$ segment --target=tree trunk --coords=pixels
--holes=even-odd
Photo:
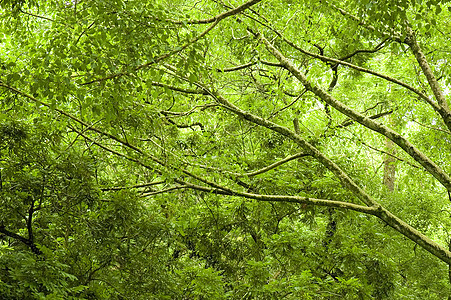
[[[395,182],[396,168],[396,164],[397,160],[393,157],[389,155],[390,154],[395,155],[396,151],[394,142],[386,138],[386,150],[389,154],[385,154],[384,163],[384,171],[383,182],[389,191],[394,191]]]
[[[451,300],[451,264],[449,264],[448,271],[448,278],[450,285],[449,291],[448,300]],[[448,249],[451,250],[451,239],[448,243]]]

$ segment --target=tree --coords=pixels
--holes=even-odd
[[[252,1],[227,3],[220,1],[76,1],[10,1],[2,3],[1,104],[1,215],[0,291],[12,299],[51,297],[89,299],[202,299],[237,298],[292,299],[385,298],[440,299],[450,297],[451,240],[449,236],[451,191],[450,160],[451,112],[446,98],[450,81],[448,68],[450,4],[446,1]]]

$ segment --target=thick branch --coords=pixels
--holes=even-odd
[[[254,123],[279,133],[289,138],[295,142],[306,151],[306,154],[310,154],[318,160],[338,178],[343,185],[351,191],[362,201],[369,206],[373,206],[377,207],[380,205],[373,199],[352,180],[341,168],[312,145],[297,134],[286,127],[282,126],[240,109],[228,101],[217,92],[211,92],[214,97],[230,111]]]
[[[415,147],[401,135],[386,126],[371,119],[353,110],[339,101],[322,89],[311,83],[303,73],[299,70],[279,51],[265,38],[260,34],[258,34],[259,39],[264,43],[269,51],[303,84],[305,88],[312,92],[319,98],[350,118],[366,127],[383,135],[390,139],[405,151],[421,165],[450,191],[451,191],[451,177],[447,174],[428,157]]]
[[[432,240],[387,210],[385,209],[381,209],[374,214],[388,225],[408,238],[432,254],[446,263],[451,265],[451,252],[447,249]]]
[[[234,190],[229,191],[233,196],[237,196],[249,199],[254,199],[259,201],[276,202],[288,202],[311,205],[320,206],[332,207],[337,208],[347,209],[373,215],[378,210],[373,207],[368,207],[346,202],[329,200],[295,196],[275,195],[254,194],[254,193],[241,192]],[[218,190],[214,188],[205,187],[192,184],[186,184],[189,188],[206,192],[210,193],[214,193]]]
[[[426,58],[421,49],[417,41],[414,33],[410,27],[407,27],[407,31],[408,37],[405,41],[410,48],[422,70],[428,81],[430,87],[437,101],[440,108],[438,111],[449,130],[451,131],[451,112],[444,94],[441,88],[428,63]]]

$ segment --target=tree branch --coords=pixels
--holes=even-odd
[[[302,203],[348,209],[377,216],[393,228],[418,244],[431,253],[445,262],[451,265],[451,252],[437,244],[397,217],[385,209],[352,181],[337,165],[309,143],[288,129],[242,110],[227,101],[217,93],[213,93],[201,85],[197,84],[206,91],[220,103],[230,111],[254,123],[268,128],[290,138],[302,147],[306,149],[307,154],[311,154],[336,175],[344,185],[354,193],[366,204],[371,207],[362,206],[353,203],[311,198],[293,196],[267,195],[255,194],[237,191],[221,185],[181,168],[175,166],[169,165],[155,157],[143,151],[137,147],[110,134],[102,131],[94,127],[90,127],[84,122],[68,113],[56,108],[54,110],[89,128],[90,131],[94,131],[115,141],[143,155],[163,167],[173,171],[179,171],[200,182],[202,182],[210,187],[200,186],[175,178],[174,181],[185,186],[202,191],[218,194],[238,196],[261,201],[278,201]],[[97,145],[103,149],[138,164],[159,174],[163,173],[154,166],[151,166],[137,158],[134,158],[107,147],[90,138],[83,133],[74,128],[72,129],[78,133],[86,139]],[[0,82],[0,85],[28,98],[47,107],[51,106],[27,94],[5,84]],[[26,243],[29,240],[8,231],[2,226],[0,231]],[[26,244],[36,253],[40,253],[39,249],[34,248],[33,244]]]
[[[247,68],[248,67],[252,66],[258,63],[256,62],[250,62],[245,64],[233,67],[221,69],[216,69],[217,72],[231,72]]]
[[[206,95],[205,91],[200,90],[186,89],[179,87],[163,83],[159,82],[152,81],[150,84],[153,86],[163,87],[172,90],[188,94],[197,94]]]
[[[440,108],[437,104],[432,101],[427,95],[423,93],[419,90],[399,80],[383,74],[364,68],[358,66],[342,60],[332,58],[311,52],[308,51],[301,48],[292,42],[285,38],[286,37],[280,36],[284,41],[291,46],[302,53],[315,58],[325,61],[343,65],[349,67],[358,71],[370,74],[383,79],[401,86],[417,94],[420,98],[424,100],[434,108],[439,113]]]
[[[428,81],[430,87],[437,101],[440,108],[436,111],[438,111],[447,127],[451,132],[451,112],[444,94],[441,88],[428,63],[426,58],[421,49],[417,41],[414,33],[412,29],[407,25],[407,32],[408,36],[405,41],[405,42],[410,48]]]
[[[402,42],[401,35],[393,32],[392,34],[391,34],[387,32],[382,32],[378,30],[373,26],[368,24],[364,21],[350,13],[340,8],[326,0],[325,2],[332,7],[338,11],[344,16],[349,18],[356,22],[363,27],[371,31],[377,32],[388,38],[391,38],[399,42]]]
[[[157,182],[153,182],[140,184],[129,186],[116,187],[102,188],[99,190],[104,191],[117,191],[127,189],[145,188],[146,187],[157,185],[165,183],[165,181],[155,181]]]
[[[262,35],[259,33],[255,36],[260,39],[265,45],[269,52],[273,54],[279,61],[282,64],[303,84],[306,89],[314,93],[319,98],[333,107],[337,110],[355,121],[368,128],[385,136],[394,142],[420,164],[441,183],[447,190],[451,190],[451,177],[447,174],[437,165],[401,135],[386,126],[371,119],[353,110],[339,101],[322,89],[311,83],[303,73],[299,70],[278,50]]]
[[[252,0],[247,2],[242,5],[213,17],[208,19],[192,20],[186,20],[180,21],[169,19],[164,20],[166,21],[175,24],[206,24],[215,22],[219,20],[221,20],[230,16],[235,15],[262,1],[263,0]]]
[[[37,245],[32,242],[32,241],[6,229],[4,225],[0,225],[0,232],[9,237],[19,241],[27,246],[31,251],[37,255],[42,255],[42,252],[38,249]]]
[[[345,56],[340,58],[339,60],[344,61],[360,53],[374,53],[380,50],[384,47],[385,42],[389,39],[387,38],[386,38],[374,48],[372,49],[359,49]]]
[[[175,186],[165,189],[156,191],[146,192],[141,194],[142,197],[146,197],[155,195],[165,193],[176,190],[189,188],[189,186]]]

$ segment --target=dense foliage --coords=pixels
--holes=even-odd
[[[446,0],[376,1],[311,1],[129,0],[17,1],[0,1],[0,299],[445,299],[450,296],[451,231],[451,112],[447,97],[451,80],[449,54],[451,50],[451,6]]]

